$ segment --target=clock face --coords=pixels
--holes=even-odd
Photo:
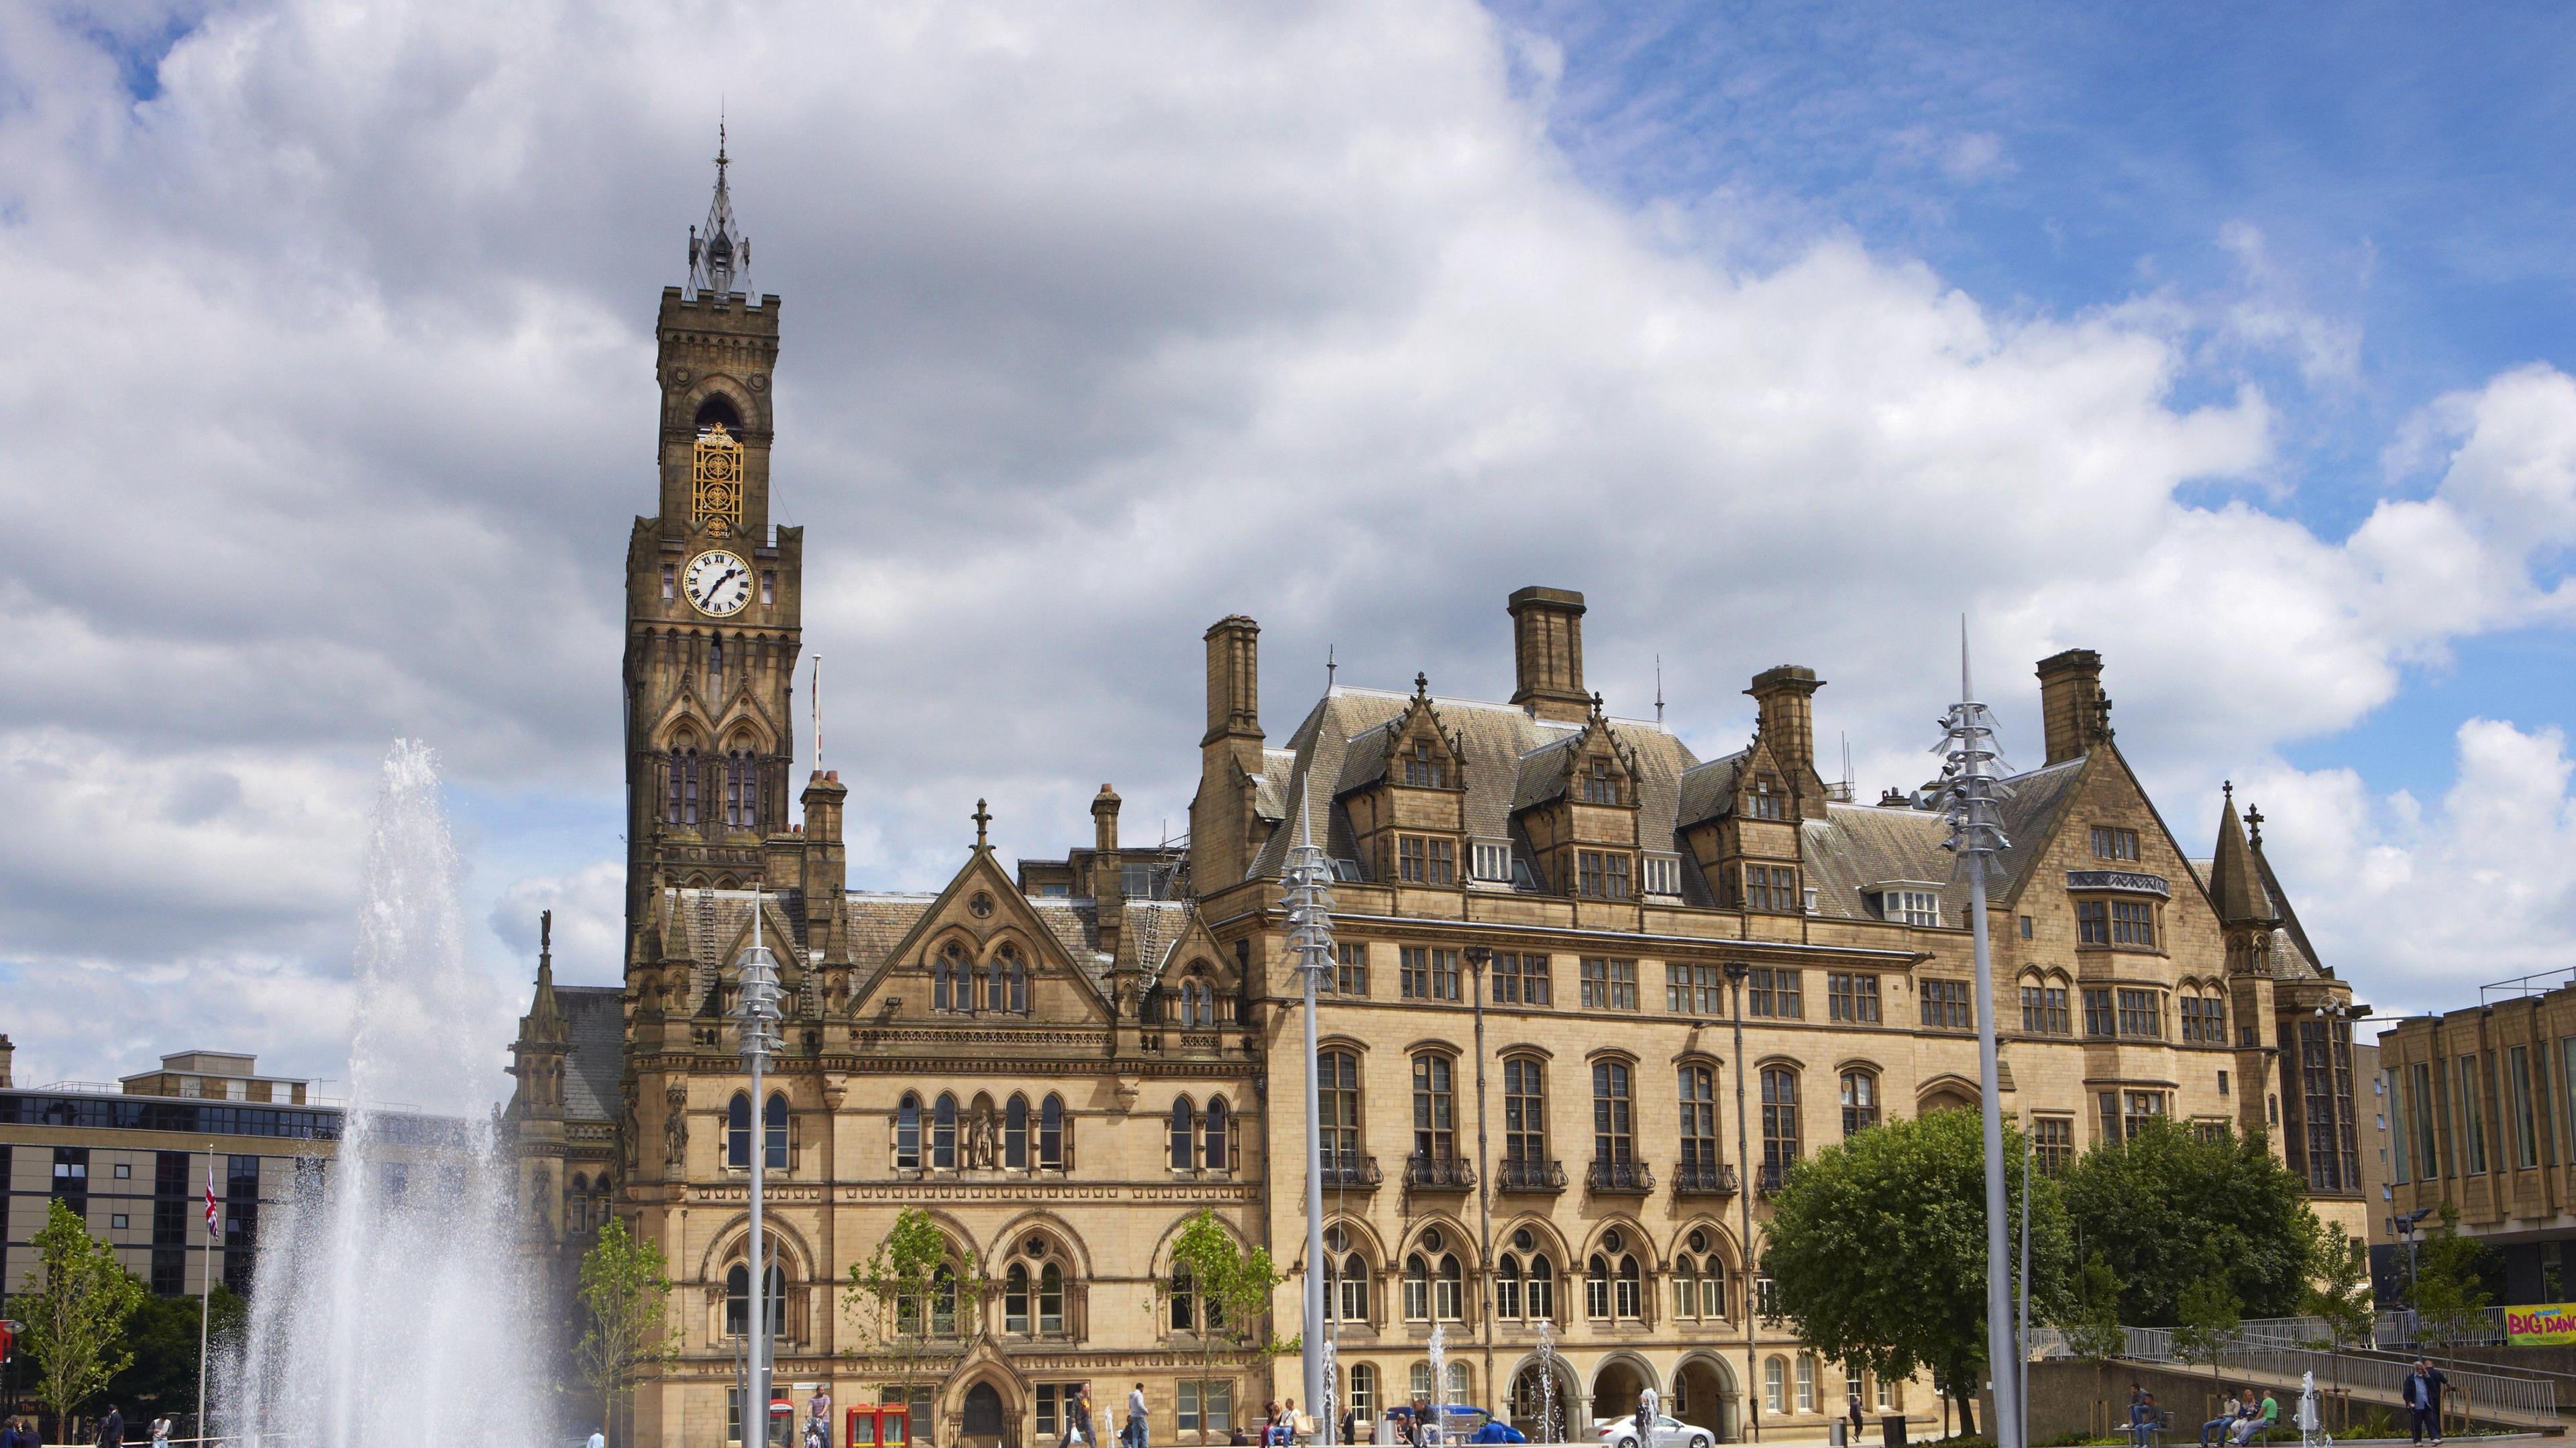
[[[720,617],[736,613],[744,607],[751,595],[752,581],[749,566],[735,554],[721,550],[709,550],[698,555],[688,563],[684,577],[684,592],[689,602],[702,613]]]

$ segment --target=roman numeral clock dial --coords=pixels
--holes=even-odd
[[[750,568],[738,556],[723,550],[710,550],[699,554],[688,563],[684,576],[684,592],[688,601],[700,612],[715,617],[729,616],[741,610],[748,602],[752,585]]]

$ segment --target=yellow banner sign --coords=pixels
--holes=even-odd
[[[2538,1344],[2576,1344],[2576,1304],[2551,1304],[2531,1307],[2514,1307],[2505,1309],[2508,1340],[2513,1345]]]

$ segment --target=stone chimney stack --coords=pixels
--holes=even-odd
[[[1815,765],[1812,697],[1824,684],[1810,667],[1783,664],[1756,674],[1745,693],[1756,700],[1761,737],[1781,766],[1797,799],[1801,818],[1824,818],[1828,794]]]
[[[1538,718],[1577,723],[1588,718],[1591,700],[1584,687],[1581,619],[1587,608],[1580,592],[1531,585],[1510,593],[1507,606],[1514,623],[1516,689],[1509,702],[1526,707]]]
[[[4,1034],[0,1034],[0,1089],[10,1089],[12,1085],[12,1065],[14,1048],[9,1038]]]
[[[1190,871],[1194,892],[1210,895],[1242,880],[1259,844],[1256,790],[1263,771],[1264,735],[1258,716],[1258,623],[1238,613],[1219,620],[1205,632],[1207,730],[1202,740],[1202,776],[1191,806]],[[1113,821],[1116,798],[1110,795]]]
[[[2069,649],[2039,662],[2036,672],[2041,684],[2047,765],[2053,765],[2084,756],[2113,737],[2109,724],[2110,702],[2101,687],[2101,656],[2088,649]]]
[[[1114,957],[1119,954],[1119,943],[1123,930],[1124,881],[1122,864],[1118,854],[1118,816],[1122,800],[1106,782],[1090,806],[1096,827],[1091,890],[1094,901],[1100,948]]]

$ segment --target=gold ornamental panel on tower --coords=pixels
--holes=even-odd
[[[739,528],[743,515],[744,449],[720,421],[701,431],[695,443],[692,482],[692,511],[694,519],[716,536],[725,536]]]

